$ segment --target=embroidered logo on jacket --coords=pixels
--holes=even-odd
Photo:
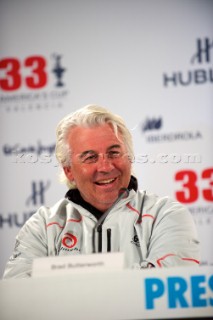
[[[63,246],[69,249],[73,248],[76,245],[77,241],[77,237],[70,233],[65,233],[62,239],[62,242]]]
[[[135,244],[136,246],[140,247],[140,243],[137,235],[133,235],[135,236],[133,237],[131,243]]]

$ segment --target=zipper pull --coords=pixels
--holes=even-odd
[[[107,229],[107,252],[111,252],[111,229]]]
[[[97,229],[98,235],[98,252],[102,252],[102,225],[99,225]]]

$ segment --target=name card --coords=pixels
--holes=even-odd
[[[124,255],[121,251],[117,253],[99,253],[80,255],[62,256],[46,257],[38,258],[34,259],[32,269],[32,277],[42,277],[63,275],[72,274],[74,273],[97,272],[121,270],[124,268]]]

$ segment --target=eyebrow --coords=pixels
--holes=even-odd
[[[97,152],[93,150],[87,150],[83,152],[80,154],[80,159],[84,158],[85,157],[89,154],[96,154]],[[116,149],[120,149],[122,147],[118,144],[114,144],[116,145],[113,145],[109,147],[108,147],[106,152],[108,152],[113,149],[116,148]]]

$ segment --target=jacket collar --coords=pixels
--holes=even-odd
[[[65,195],[65,198],[81,206],[90,212],[98,219],[102,216],[103,212],[100,211],[96,208],[87,202],[82,198],[80,193],[78,189],[69,189]],[[131,176],[128,188],[128,190],[133,190],[137,191],[138,187],[138,183],[136,178],[133,176]]]

